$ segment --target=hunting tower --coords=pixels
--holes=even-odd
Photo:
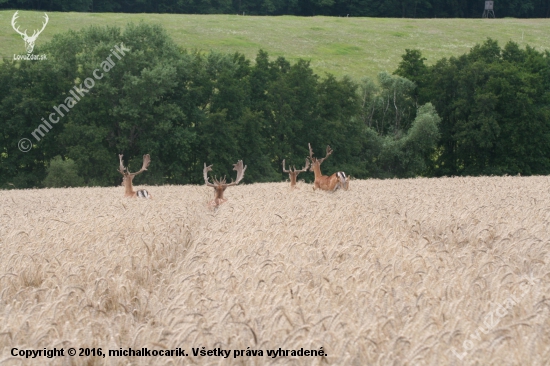
[[[493,9],[494,1],[485,1],[485,8],[483,13],[482,18],[495,18],[494,10]]]

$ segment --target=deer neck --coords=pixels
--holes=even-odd
[[[297,176],[298,174],[295,172],[290,172],[289,176],[290,178],[291,187],[292,187],[296,186]]]
[[[315,174],[315,179],[322,177],[322,174],[320,169],[320,165],[319,163],[315,163],[313,166],[314,176]]]
[[[221,186],[217,186],[219,187],[215,187],[215,199],[218,200],[224,200],[223,193],[224,195],[225,188]]]
[[[133,187],[132,183],[133,177],[127,176],[125,180],[124,178],[125,194],[127,196],[133,196],[135,193],[134,189],[133,191]]]

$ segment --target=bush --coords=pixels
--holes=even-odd
[[[440,135],[438,126],[441,120],[432,104],[428,103],[418,108],[416,117],[412,123],[411,127],[402,137],[390,136],[382,136],[382,147],[379,160],[383,172],[383,177],[391,177],[408,178],[426,174],[430,165],[430,158],[436,148]]]
[[[84,179],[78,175],[76,163],[72,159],[63,160],[61,156],[55,156],[50,162],[49,167],[47,170],[47,175],[44,181],[44,186],[52,188],[67,187],[77,187],[84,186]]]

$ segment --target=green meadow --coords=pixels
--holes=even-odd
[[[539,50],[550,49],[550,19],[428,19],[303,17],[287,16],[272,17],[225,15],[132,14],[108,13],[47,13],[50,19],[46,28],[37,40],[37,47],[51,39],[55,34],[94,25],[124,26],[130,22],[143,22],[161,24],[180,47],[207,52],[211,50],[227,53],[239,52],[253,59],[260,48],[266,50],[272,57],[283,56],[292,62],[301,58],[310,61],[313,69],[320,74],[331,73],[339,77],[348,75],[357,80],[365,76],[375,77],[379,71],[394,72],[406,48],[420,49],[430,65],[442,57],[458,56],[489,37],[495,39],[502,45],[511,40],[523,47],[528,44]],[[14,11],[0,11],[0,56],[12,60],[14,54],[25,54],[23,39],[11,28],[11,19]],[[43,12],[20,11],[18,22],[21,30],[28,29],[28,34],[41,26]]]

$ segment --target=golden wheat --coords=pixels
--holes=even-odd
[[[290,190],[288,183],[255,184],[232,187],[226,195],[229,201],[215,210],[206,208],[214,193],[204,186],[176,186],[150,187],[154,200],[124,199],[122,187],[0,191],[0,364],[112,365],[187,364],[259,365],[264,364],[418,365],[467,364],[492,365],[543,365],[550,361],[550,257],[550,179],[546,177],[486,177],[429,179],[352,181],[350,191],[322,192],[300,182],[301,190]],[[69,357],[28,359],[11,356],[11,349],[51,349],[55,347],[118,349],[185,349],[190,357]],[[264,357],[194,357],[190,348],[264,349]],[[265,351],[279,349],[321,349],[328,354],[324,357],[268,357]],[[497,305],[515,299],[505,312]]]

